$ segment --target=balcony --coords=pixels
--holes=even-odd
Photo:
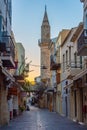
[[[74,77],[78,74],[83,71],[84,65],[79,63],[78,61],[78,63],[70,62],[72,63],[68,64],[66,69],[68,78],[70,78],[70,79]]]
[[[4,67],[6,67],[11,68],[9,67],[13,68],[12,67],[14,68],[15,66],[14,60],[15,56],[15,49],[13,41],[11,37],[12,36],[6,36],[8,35],[0,37],[0,58],[2,61]]]
[[[49,46],[47,45],[51,43],[51,40],[43,39],[39,39],[38,41],[38,45],[41,46]]]
[[[54,61],[54,56],[52,54],[50,57],[50,70],[56,70],[60,69],[60,65],[61,67],[60,63],[56,63],[55,59]]]
[[[87,56],[87,30],[85,29],[84,29],[77,42],[77,48],[79,57],[80,56]]]
[[[25,83],[24,76],[22,75],[16,75],[13,77],[17,80],[16,81],[22,85]]]

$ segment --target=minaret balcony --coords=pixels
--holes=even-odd
[[[13,67],[14,69],[15,65],[14,59],[15,57],[15,49],[13,41],[11,37],[12,36],[8,36],[6,35],[1,37],[0,38],[0,58],[2,61],[3,66],[6,67],[10,68],[11,67],[12,68]]]
[[[51,41],[52,40],[43,39],[39,39],[38,41],[38,45],[41,46],[47,46],[45,45],[49,46],[48,45]]]
[[[81,56],[87,56],[87,29],[84,29],[77,42],[77,47],[78,55]]]

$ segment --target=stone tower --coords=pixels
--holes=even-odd
[[[45,7],[45,11],[42,23],[41,30],[41,40],[39,40],[40,51],[41,53],[40,57],[41,67],[42,65],[41,70],[41,78],[42,80],[46,80],[50,79],[50,54],[49,45],[51,40],[50,39],[50,27],[47,13],[46,6]]]

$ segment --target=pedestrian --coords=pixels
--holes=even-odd
[[[9,95],[8,100],[8,107],[9,115],[9,119],[12,120],[13,116],[13,99],[11,95]]]

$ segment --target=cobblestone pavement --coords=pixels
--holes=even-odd
[[[87,130],[87,126],[83,125],[81,125],[70,120],[65,117],[63,117],[54,112],[50,112],[47,110],[40,109],[32,107],[31,106],[31,110],[29,111],[24,112],[23,114],[12,120],[8,126],[6,126],[0,127],[0,130]]]

